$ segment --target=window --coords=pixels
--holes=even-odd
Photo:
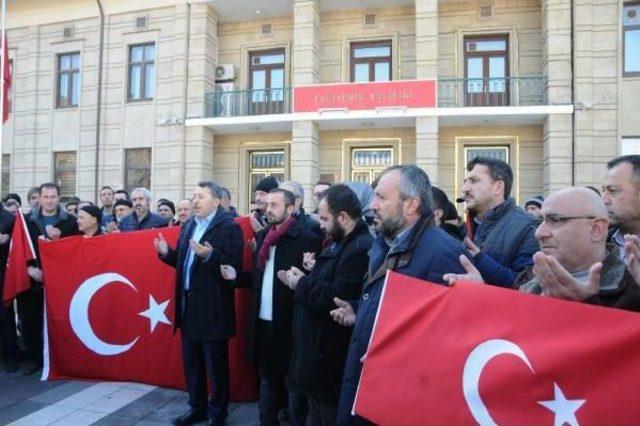
[[[509,74],[508,39],[507,35],[494,35],[496,36],[464,37],[465,73],[466,82],[465,87],[465,106],[496,106],[509,105],[509,89],[508,78]]]
[[[143,187],[149,189],[151,188],[151,148],[137,148],[133,149],[125,149],[125,189],[130,193],[134,188]]]
[[[78,103],[80,88],[80,54],[77,52],[73,53],[57,54],[57,85],[56,108],[78,107]]]
[[[253,196],[256,185],[263,179],[268,176],[272,176],[282,183],[286,178],[286,156],[284,150],[275,150],[271,151],[253,151],[249,153],[249,203],[253,203]]]
[[[350,49],[351,82],[389,81],[392,79],[391,56],[392,49],[391,40],[385,41],[352,43]]]
[[[467,146],[464,148],[465,156],[465,166],[476,157],[486,157],[501,160],[509,164],[509,146],[477,146]]]
[[[128,101],[141,101],[153,99],[154,76],[155,62],[155,43],[149,43],[147,44],[133,45],[129,47],[128,80]]]
[[[285,59],[285,49],[274,49],[266,51],[252,52],[249,55],[249,60],[250,68],[249,72],[251,93],[249,106],[251,115],[281,113],[284,111],[284,93],[285,75],[284,71]]]
[[[60,198],[63,202],[67,201],[76,194],[76,151],[69,151],[67,152],[58,152],[54,153],[54,180],[60,188]]]
[[[1,181],[0,185],[1,185],[0,197],[3,198],[10,192],[10,178],[11,174],[10,167],[10,154],[2,154],[2,166]]]
[[[640,3],[630,3],[624,5],[623,12],[623,62],[624,66],[623,73],[626,76],[640,76]]]
[[[623,137],[621,141],[621,146],[620,155],[640,155],[640,136],[638,137]]]
[[[377,148],[353,148],[351,151],[351,180],[370,184],[379,176],[384,169],[394,164],[394,153],[392,147],[381,147]]]

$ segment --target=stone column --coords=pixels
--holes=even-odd
[[[617,0],[575,0],[574,37],[575,59],[575,101],[576,185],[601,185],[606,171],[606,162],[617,155],[619,142],[618,135],[618,76],[619,72],[618,53],[620,46],[618,41],[619,7]]]
[[[320,4],[319,0],[295,0],[294,6],[293,73],[292,87],[319,83],[319,50]],[[312,193],[313,187],[318,178],[318,156],[319,134],[317,124],[313,121],[302,121],[292,123],[292,142],[290,154],[290,178],[302,184],[305,192],[304,206],[312,206]]]
[[[305,192],[304,203],[305,206],[312,206],[312,190],[315,183],[318,179],[318,156],[319,134],[317,124],[313,121],[300,121],[293,122],[292,133],[291,157],[290,164],[290,178],[300,183],[303,187]]]
[[[191,4],[189,32],[190,36],[188,62],[188,71],[186,116],[191,117],[203,116],[205,109],[205,94],[213,91],[215,83],[215,68],[218,63],[218,45],[217,32],[218,18],[214,9],[206,3]],[[185,195],[190,195],[199,181],[213,178],[214,135],[212,131],[204,126],[186,127],[184,144],[185,168],[183,177]],[[174,126],[178,129],[183,126]]]
[[[566,105],[572,103],[571,84],[572,77],[571,66],[572,47],[571,42],[571,0],[542,0],[543,61],[543,73],[548,79],[547,87],[548,105]],[[571,114],[550,114],[545,119],[543,126],[543,189],[545,194],[571,185],[572,173],[572,159],[571,154],[573,121]]]
[[[437,80],[438,76],[438,0],[415,0],[416,62],[416,79],[432,79]],[[438,132],[438,117],[417,117],[415,121],[416,137],[416,164],[424,169],[428,174],[432,184],[438,184],[438,157],[439,153]]]

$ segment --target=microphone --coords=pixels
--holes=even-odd
[[[456,203],[461,203],[465,202],[465,198],[464,197],[460,197],[455,199]]]

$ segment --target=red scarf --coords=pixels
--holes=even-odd
[[[271,246],[277,245],[279,238],[283,235],[292,227],[296,220],[292,215],[281,225],[279,229],[276,229],[275,226],[270,227],[265,238],[261,247],[258,253],[258,266],[259,270],[265,270],[265,265],[269,257],[269,251]]]

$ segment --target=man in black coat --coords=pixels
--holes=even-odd
[[[27,227],[37,258],[29,262],[28,273],[31,278],[31,286],[29,290],[21,293],[17,296],[18,310],[21,325],[21,329],[26,351],[26,363],[24,369],[24,374],[32,374],[38,371],[42,366],[43,360],[42,356],[43,344],[43,274],[40,266],[40,259],[37,239],[42,237],[54,240],[79,234],[76,218],[68,213],[60,206],[59,187],[54,183],[45,183],[40,186],[40,203],[32,209],[30,214],[25,217]]]
[[[288,270],[293,266],[302,269],[303,253],[320,251],[320,239],[310,231],[306,229],[292,216],[295,200],[294,194],[285,189],[277,188],[271,190],[267,197],[267,217],[269,225],[257,235],[254,262],[256,268],[251,276],[242,273],[238,277],[238,285],[247,286],[250,279],[254,292],[251,327],[250,355],[257,360],[260,378],[260,401],[259,405],[261,425],[278,425],[278,411],[285,406],[289,398],[290,425],[304,424],[307,412],[306,398],[291,392],[287,395],[285,380],[289,367],[292,350],[292,327],[294,304],[293,292],[278,277],[278,272]],[[235,279],[236,271],[226,267],[227,279]]]
[[[289,375],[290,388],[308,397],[310,416],[314,425],[332,426],[335,422],[343,371],[348,349],[351,330],[336,323],[331,319],[330,311],[337,308],[333,299],[356,300],[360,295],[369,260],[368,252],[371,247],[373,239],[363,218],[358,196],[347,185],[333,185],[322,194],[318,207],[320,224],[332,241],[319,256],[309,276],[293,266],[289,271],[279,273],[279,278],[293,290],[296,303],[294,318],[294,346]]]
[[[173,420],[173,425],[188,425],[204,420],[209,413],[209,425],[221,425],[225,423],[230,395],[230,386],[228,354],[228,339],[235,335],[234,292],[232,284],[222,278],[220,265],[225,264],[241,269],[243,242],[241,228],[224,211],[220,205],[221,191],[218,185],[210,181],[200,182],[194,193],[194,217],[183,224],[176,249],[170,248],[161,233],[153,242],[161,260],[176,268],[175,320],[173,326],[181,328],[185,378],[188,390],[190,410]],[[206,382],[208,373],[213,396],[208,401]]]
[[[17,358],[18,352],[16,326],[13,305],[5,306],[4,303],[0,303],[0,328],[2,347],[2,353],[5,369],[9,372],[15,372],[17,369]],[[0,206],[0,295],[2,293],[4,285],[4,279],[10,244],[11,237],[15,220],[15,215],[8,210]]]

